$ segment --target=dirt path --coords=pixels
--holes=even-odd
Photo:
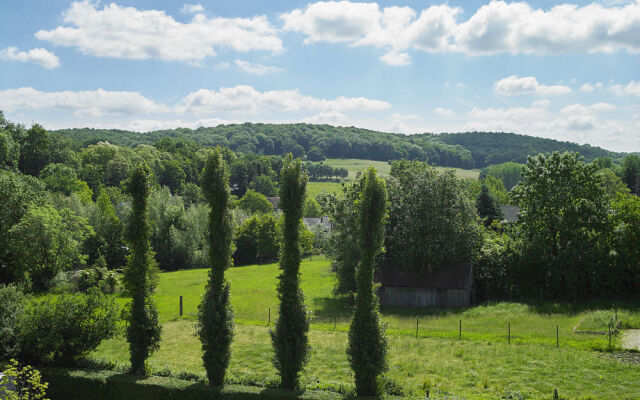
[[[640,329],[630,329],[628,330],[623,330],[621,333],[621,338],[622,346],[627,349],[633,349],[640,350]]]

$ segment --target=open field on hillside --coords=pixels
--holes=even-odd
[[[343,181],[349,181],[354,180],[358,172],[364,171],[370,166],[374,166],[381,177],[390,174],[390,166],[389,162],[357,159],[327,159],[323,163],[335,168],[346,168],[349,172],[348,177]],[[336,192],[340,189],[341,183],[337,182],[309,182],[307,191],[310,197],[314,197],[318,194],[324,191],[329,192]],[[469,170],[457,168],[453,168],[459,178],[468,179],[478,179],[481,170]],[[443,167],[435,167],[439,170],[448,169]]]
[[[386,377],[405,394],[424,396],[425,388],[440,396],[450,394],[469,399],[494,399],[511,391],[537,398],[550,399],[553,388],[558,388],[561,395],[571,399],[637,399],[637,383],[640,379],[640,366],[621,362],[593,348],[605,349],[608,345],[607,336],[574,334],[573,330],[583,325],[595,330],[604,330],[613,310],[592,311],[555,304],[539,306],[511,303],[478,306],[464,310],[382,310],[390,342],[390,369]],[[276,371],[271,364],[272,350],[267,328],[270,308],[272,326],[277,310],[276,284],[278,272],[277,263],[233,268],[228,270],[237,325],[229,381],[238,383],[267,384],[277,381]],[[325,388],[345,392],[352,389],[352,378],[345,352],[350,311],[348,301],[336,299],[331,295],[334,279],[325,260],[315,256],[313,261],[306,260],[302,266],[302,287],[313,314],[311,341],[314,348],[303,382],[307,388]],[[199,342],[193,335],[194,316],[207,276],[207,269],[160,273],[160,283],[155,295],[164,329],[161,349],[150,359],[153,370],[170,369],[173,373],[188,372],[203,376]],[[127,360],[127,345],[122,337],[105,342],[91,357],[121,363]],[[640,324],[640,311],[620,309],[617,313],[624,323]],[[179,317],[179,295],[183,295],[185,316]],[[511,345],[507,344],[507,323],[511,323]],[[556,325],[559,330],[560,348],[556,348]],[[458,339],[460,319],[462,322],[462,340]],[[122,305],[127,301],[123,298],[117,298]],[[416,338],[416,317],[419,330]]]

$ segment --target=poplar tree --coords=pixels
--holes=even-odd
[[[310,317],[299,282],[300,278],[299,269],[301,259],[300,228],[304,201],[306,193],[307,175],[302,169],[299,159],[293,160],[293,155],[287,154],[280,175],[280,201],[279,206],[283,212],[284,220],[282,224],[282,231],[283,239],[280,258],[280,266],[281,272],[279,276],[278,297],[280,301],[279,314],[275,328],[271,333],[275,354],[273,362],[280,374],[282,387],[291,390],[297,388],[299,374],[308,360],[310,351],[308,336]]]
[[[161,337],[161,329],[158,318],[157,308],[151,296],[155,283],[153,278],[155,265],[149,240],[150,230],[148,222],[147,201],[150,192],[149,177],[149,170],[145,163],[141,163],[136,166],[130,176],[127,189],[132,198],[132,208],[127,229],[127,240],[131,250],[124,276],[124,284],[132,299],[130,306],[126,335],[129,345],[131,365],[131,374],[142,375],[146,373],[145,363],[150,354],[159,348]]]
[[[209,278],[199,309],[197,328],[197,333],[202,343],[203,361],[210,386],[222,386],[230,358],[234,327],[233,309],[230,300],[230,286],[224,275],[226,269],[231,266],[233,228],[230,207],[229,177],[221,151],[219,147],[207,159],[202,177],[203,192],[210,207],[209,219],[208,223],[209,259],[211,267]]]
[[[378,394],[378,376],[386,370],[387,343],[379,309],[379,305],[373,281],[374,258],[381,252],[384,238],[384,222],[386,215],[387,192],[385,182],[377,177],[375,168],[370,167],[365,175],[361,193],[358,200],[359,240],[361,259],[356,272],[356,305],[349,332],[347,353],[350,364],[355,376],[356,392],[358,396],[374,396]]]

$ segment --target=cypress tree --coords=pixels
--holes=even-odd
[[[358,396],[374,396],[378,394],[378,376],[386,370],[387,342],[379,310],[379,305],[373,282],[374,258],[381,252],[384,238],[384,222],[386,215],[387,196],[385,182],[377,177],[375,168],[370,167],[364,177],[363,188],[358,201],[361,260],[356,271],[356,305],[349,332],[347,353],[350,364],[355,376],[356,392]]]
[[[125,287],[132,297],[128,319],[126,334],[129,345],[131,365],[131,373],[137,375],[145,375],[145,361],[152,352],[158,349],[161,338],[161,328],[159,324],[157,308],[151,297],[154,286],[153,274],[155,270],[153,255],[149,241],[149,229],[147,207],[147,201],[150,189],[149,182],[149,171],[145,163],[141,163],[134,168],[128,183],[128,191],[132,198],[132,209],[127,228],[127,240],[131,251],[129,256],[124,278]]]
[[[275,329],[271,331],[272,342],[275,350],[274,365],[280,374],[282,387],[291,390],[297,388],[299,374],[308,360],[310,349],[308,338],[309,323],[310,317],[299,282],[299,268],[301,260],[300,233],[300,221],[302,217],[302,210],[306,192],[307,174],[302,170],[300,159],[293,160],[292,154],[287,154],[280,175],[280,200],[279,207],[283,210],[284,220],[282,226],[283,240],[280,257],[280,266],[281,272],[279,276],[278,297],[280,301],[279,316],[276,322]]]
[[[230,300],[230,286],[224,275],[225,270],[231,265],[233,227],[230,207],[229,176],[219,146],[207,160],[202,177],[203,193],[210,206],[208,239],[209,243],[209,259],[211,266],[208,283],[199,308],[197,328],[197,333],[202,343],[203,361],[210,386],[222,386],[230,358],[234,326],[233,310]]]
[[[488,189],[487,185],[483,184],[481,188],[481,192],[478,196],[476,200],[476,205],[477,211],[479,216],[484,219],[484,223],[487,227],[491,225],[494,220],[502,219],[502,213],[500,209],[497,205],[495,200]]]

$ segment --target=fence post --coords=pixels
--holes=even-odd
[[[181,318],[183,315],[183,296],[180,296],[179,299],[179,314]]]
[[[271,315],[270,311],[270,308],[268,308],[268,326],[270,326],[270,313]]]
[[[419,319],[420,318],[416,317],[416,338],[418,338],[419,320]]]
[[[556,343],[558,349],[559,347],[559,328],[557,324],[556,326]]]
[[[609,349],[611,352],[611,335],[612,337],[611,328],[612,322],[610,322],[609,327]]]
[[[508,322],[508,344],[510,344],[510,322]]]
[[[557,389],[554,389],[554,399],[559,399],[558,394],[558,393]]]
[[[334,330],[336,330],[337,317],[338,316],[334,315]]]
[[[459,340],[461,340],[462,324],[462,320],[460,320],[459,323]]]

